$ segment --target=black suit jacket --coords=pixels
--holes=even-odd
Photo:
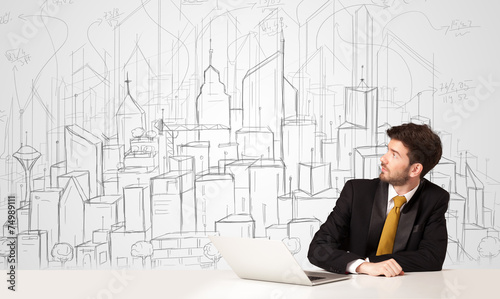
[[[448,207],[449,193],[426,179],[422,180],[416,192],[408,203],[403,207],[395,239],[394,249],[392,254],[376,256],[376,252],[386,216],[388,193],[388,184],[378,179],[371,180],[351,180],[346,183],[339,197],[333,210],[326,221],[315,235],[310,245],[308,256],[311,263],[328,271],[338,273],[345,273],[347,264],[353,260],[369,258],[370,262],[378,262],[392,258],[396,260],[406,272],[415,271],[432,271],[441,270],[445,258],[448,238],[447,233],[445,215]]]

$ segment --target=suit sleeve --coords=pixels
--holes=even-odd
[[[336,205],[324,224],[322,224],[319,230],[312,239],[309,249],[308,256],[309,261],[313,264],[328,271],[338,273],[346,273],[346,268],[348,263],[356,259],[365,258],[355,254],[344,250],[342,245],[349,238],[350,230],[350,223],[352,211],[353,189],[352,182],[348,181],[342,191],[336,203]]]
[[[435,198],[435,205],[430,210],[430,215],[423,229],[423,235],[417,250],[407,251],[403,251],[387,255],[375,256],[369,256],[370,262],[378,262],[392,258],[396,260],[406,272],[425,271],[437,271],[441,270],[445,259],[448,241],[445,214],[447,210],[450,196],[448,192],[444,192]]]

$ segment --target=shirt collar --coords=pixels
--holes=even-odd
[[[396,196],[398,196],[398,195],[392,184],[389,184],[388,189],[388,199],[389,201]],[[416,192],[420,184],[418,184],[418,185],[407,193],[402,195],[403,197],[404,195],[407,201],[407,204]]]

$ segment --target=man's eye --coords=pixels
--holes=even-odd
[[[394,152],[393,154],[393,158],[396,158],[396,154]]]

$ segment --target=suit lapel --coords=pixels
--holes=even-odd
[[[384,182],[380,181],[379,185],[376,191],[372,206],[372,211],[370,221],[368,237],[367,248],[366,255],[376,252],[378,245],[379,239],[382,231],[386,216],[387,203],[388,191],[388,184]]]
[[[403,207],[400,218],[396,234],[393,252],[398,252],[404,250],[408,241],[410,235],[412,231],[418,210],[420,201],[418,200],[422,189],[425,184],[425,179],[424,179],[415,193],[408,204]]]

